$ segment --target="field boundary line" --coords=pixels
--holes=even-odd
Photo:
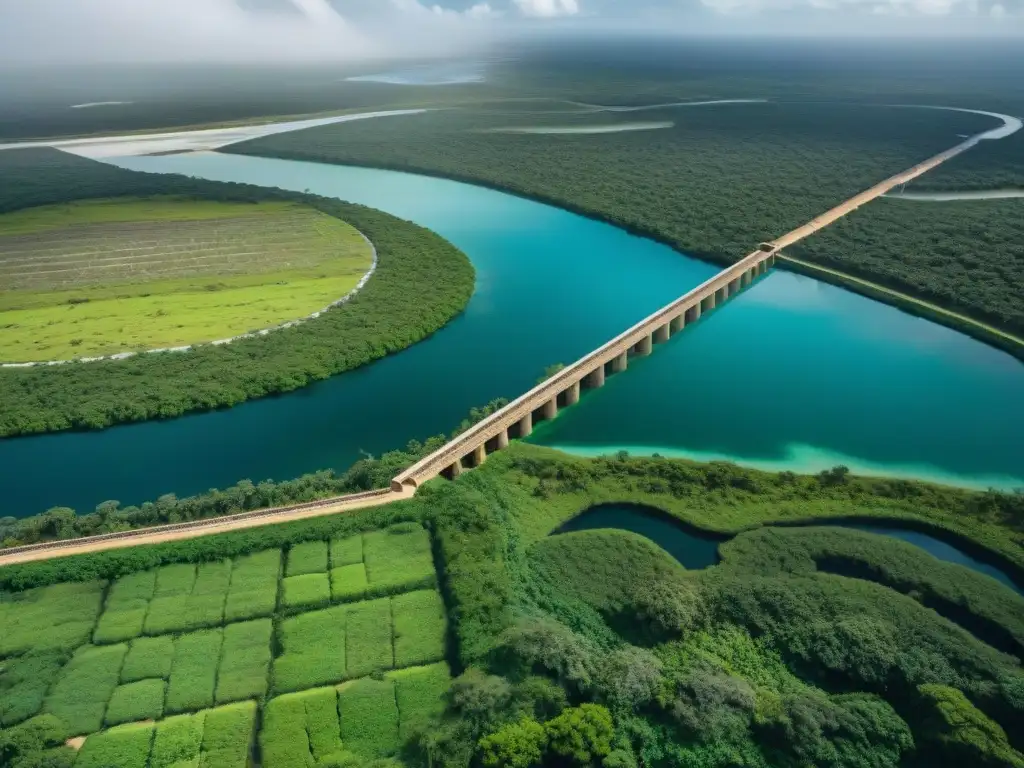
[[[13,363],[0,363],[0,369],[23,368],[63,365],[73,363],[88,363],[104,361],[122,360],[144,354],[188,352],[202,346],[223,346],[239,340],[264,336],[276,331],[296,326],[318,318],[330,310],[348,303],[367,283],[375,273],[379,262],[378,252],[374,244],[363,232],[356,230],[370,248],[372,256],[371,266],[352,289],[343,296],[312,314],[263,329],[217,340],[178,347],[149,349],[139,352],[128,351],[104,356],[76,358],[52,361],[40,361]]]

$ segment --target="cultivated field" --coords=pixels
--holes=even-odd
[[[161,198],[134,198],[85,201],[33,208],[0,216],[0,329],[0,360],[9,362],[63,359],[151,348],[172,347],[225,338],[308,315],[348,293],[372,264],[372,248],[353,227],[338,219],[297,204],[280,202],[238,203]]]
[[[258,708],[274,694],[263,715],[264,766],[311,765],[289,747],[299,731],[312,739],[316,759],[349,751],[364,760],[395,754],[411,734],[440,710],[450,675],[445,661],[446,619],[433,565],[429,534],[417,523],[408,523],[330,541],[312,541],[215,562],[175,563],[112,580],[59,584],[0,596],[0,728],[11,728],[42,715],[55,716],[60,739],[87,736],[75,766],[247,765]],[[316,600],[295,600],[296,586],[323,581]]]

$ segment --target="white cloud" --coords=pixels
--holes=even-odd
[[[524,16],[540,18],[550,18],[562,16],[570,16],[578,14],[580,10],[578,0],[514,0],[515,4]]]
[[[486,20],[499,15],[485,0],[461,13],[439,6],[427,7],[416,0],[264,0],[244,6],[236,0],[0,0],[0,62],[49,63],[90,61],[111,62],[150,61],[254,62],[352,60],[370,57],[414,56],[471,52],[487,43]]]

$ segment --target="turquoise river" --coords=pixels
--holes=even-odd
[[[187,495],[242,480],[285,479],[322,468],[345,468],[365,452],[373,454],[452,429],[472,407],[499,396],[514,397],[529,388],[548,364],[572,361],[712,275],[717,268],[609,226],[546,205],[465,184],[401,173],[211,153],[117,159],[123,167],[302,190],[364,203],[431,228],[464,250],[477,269],[477,289],[466,311],[433,337],[390,358],[287,395],[244,404],[234,409],[100,431],[0,440],[0,485],[6,493],[1,515],[24,516],[59,504],[85,511],[107,499],[136,504],[166,493]],[[923,478],[973,487],[1024,487],[1024,364],[960,334],[807,277],[776,271],[642,360],[536,431],[533,441],[588,455],[621,450],[705,459],[719,458],[767,468],[816,471],[842,463],[857,471]]]

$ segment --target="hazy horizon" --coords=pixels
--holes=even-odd
[[[1024,0],[437,0],[113,0],[0,0],[0,67],[64,64],[155,62],[249,63],[253,64],[374,61],[385,59],[484,54],[502,44],[594,34],[733,37],[823,37],[935,39],[946,37],[1024,38]]]

